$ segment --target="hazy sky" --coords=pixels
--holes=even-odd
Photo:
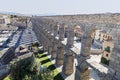
[[[47,14],[51,13],[56,14],[75,14],[92,13],[102,13],[111,12],[113,13],[120,12],[120,0],[0,0],[0,11],[14,12],[28,14]]]

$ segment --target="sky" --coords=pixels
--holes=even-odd
[[[9,12],[14,12],[24,14],[86,14],[103,13],[109,12],[114,13],[119,13],[120,11],[120,0],[0,0],[0,12],[4,12],[2,11]]]

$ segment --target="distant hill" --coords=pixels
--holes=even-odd
[[[20,13],[11,12],[1,11],[0,14],[8,14],[15,15],[19,15]]]
[[[58,15],[54,13],[50,13],[40,14],[24,14],[13,12],[11,12],[1,11],[0,14],[5,14],[14,15],[27,16],[33,16],[31,15],[38,16],[47,16]]]
[[[12,15],[25,16],[33,16],[30,14],[24,14],[13,12],[11,12],[1,11],[0,14],[5,14]]]

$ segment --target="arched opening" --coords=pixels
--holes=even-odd
[[[75,41],[77,42],[81,42],[81,37],[83,32],[80,26],[79,25],[75,25],[74,29]]]
[[[64,37],[67,38],[68,32],[68,26],[66,25],[64,25],[65,32]]]

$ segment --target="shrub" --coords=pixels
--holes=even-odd
[[[40,67],[40,65],[37,61],[34,55],[33,56],[27,59],[22,60],[18,61],[18,60],[12,62],[14,63],[11,63],[10,75],[9,79],[10,78],[9,80],[53,80],[54,79],[54,75],[53,71],[50,71],[52,70],[45,68],[47,69],[42,70]]]
[[[38,52],[40,54],[44,53],[44,50],[43,49],[39,49]]]
[[[33,47],[39,47],[39,43],[37,42],[33,43],[30,45]]]
[[[101,59],[101,63],[108,65],[109,65],[109,60],[108,60],[103,57]]]

